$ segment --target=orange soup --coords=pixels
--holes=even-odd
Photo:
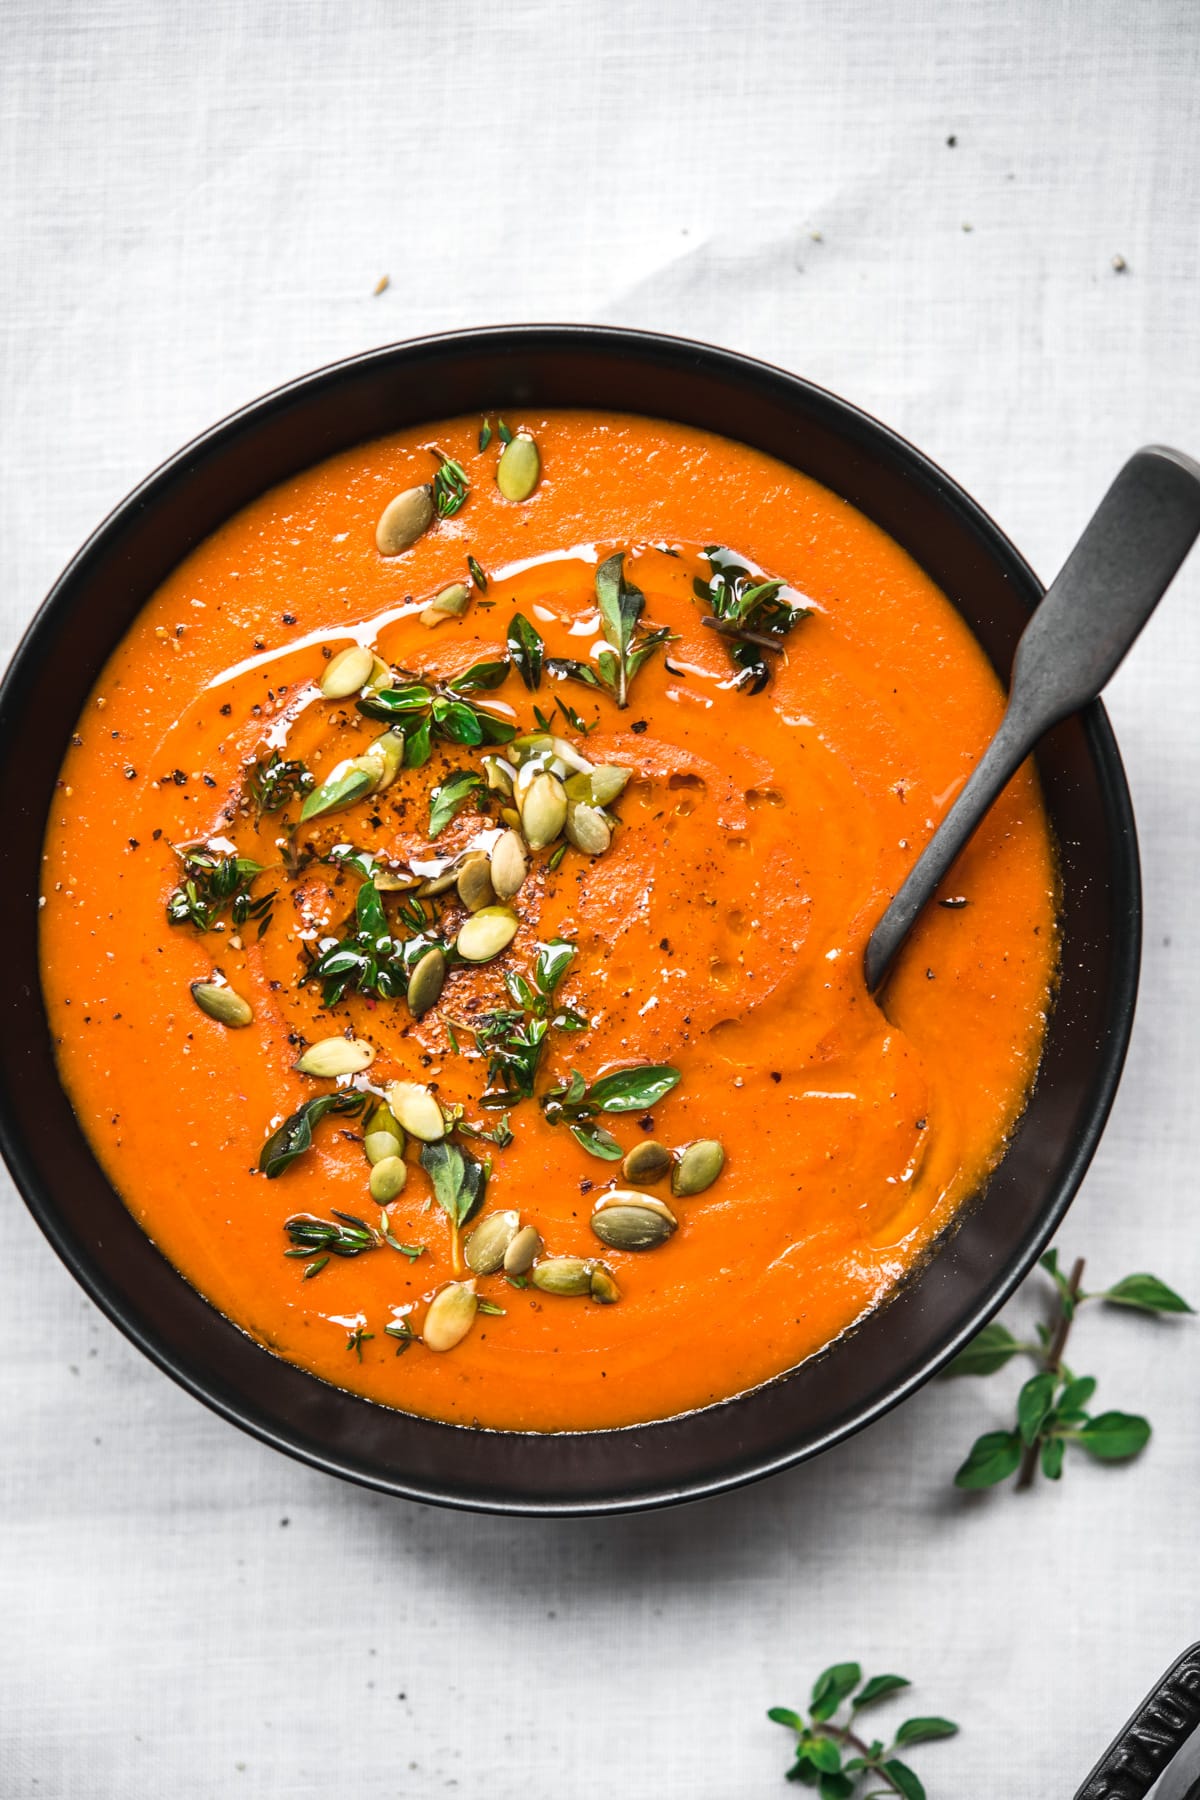
[[[538,1430],[608,1428],[668,1416],[742,1392],[811,1356],[885,1299],[987,1178],[1023,1105],[1038,1062],[1055,963],[1055,875],[1050,835],[1031,767],[1016,777],[912,938],[879,1005],[863,987],[865,939],[1002,717],[1003,690],[956,610],[904,552],[846,502],[769,457],[707,433],[645,418],[564,411],[438,424],[356,448],[267,493],[206,540],[155,593],[102,672],[62,769],[45,849],[41,974],[64,1083],[105,1171],[145,1231],[189,1281],[267,1350],[379,1403],[463,1424]]]

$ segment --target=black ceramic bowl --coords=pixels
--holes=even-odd
[[[0,919],[9,976],[0,991],[0,1145],[27,1203],[63,1260],[115,1323],[181,1385],[252,1434],[316,1466],[398,1495],[468,1508],[535,1513],[587,1513],[643,1508],[714,1493],[811,1457],[879,1416],[926,1380],[977,1331],[1028,1271],[1070,1202],[1098,1141],[1116,1086],[1132,1021],[1140,946],[1138,857],[1128,792],[1110,728],[1099,704],[1054,730],[1037,757],[1060,850],[1063,884],[1062,975],[1039,1078],[1026,1111],[987,1189],[925,1268],[851,1334],[789,1374],[734,1400],[664,1422],[613,1432],[549,1435],[484,1433],[387,1410],[328,1385],[263,1351],[191,1288],[142,1234],[97,1165],[58,1080],[37,974],[37,901],[43,828],[61,755],[101,665],[156,585],[207,533],[266,488],[361,440],[448,414],[561,406],[621,409],[706,427],[775,455],[845,496],[904,546],[958,606],[1002,677],[1041,585],[1010,543],[965,493],[910,445],[838,398],[773,368],[699,343],[586,326],[471,331],[374,351],[288,385],[230,418],[174,456],[107,519],[62,575],[21,644],[0,692],[0,836],[7,850]]]

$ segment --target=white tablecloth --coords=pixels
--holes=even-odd
[[[288,4],[283,0],[8,0],[1,41],[0,618],[7,649],[76,543],[147,468],[224,411],[291,375],[366,346],[440,327],[532,318],[613,321],[708,337],[802,371],[890,421],[955,473],[1049,575],[1125,453],[1147,439],[1200,450],[1200,12],[1187,0],[1001,0],[942,6],[927,0],[638,0]],[[161,1377],[94,1311],[6,1191],[0,1264],[0,1795],[113,1800],[420,1798],[449,1790],[506,1800],[651,1794],[697,1800],[779,1792],[788,1742],[763,1709],[800,1699],[824,1663],[849,1656],[914,1677],[918,1707],[960,1719],[961,1738],[914,1754],[936,1800],[1067,1797],[1145,1684],[1199,1631],[1200,1326],[1085,1316],[1075,1350],[1108,1404],[1147,1410],[1157,1429],[1150,1451],[1127,1471],[1072,1464],[1060,1488],[964,1501],[949,1479],[970,1438],[1001,1419],[1016,1381],[933,1387],[873,1431],[813,1466],[705,1507],[603,1523],[504,1523],[390,1503],[311,1473],[241,1437]],[[1110,1129],[1060,1241],[1101,1279],[1150,1266],[1200,1301],[1198,1033],[1200,558],[1195,558],[1110,694],[1139,816],[1148,900],[1143,995],[1131,1057]]]

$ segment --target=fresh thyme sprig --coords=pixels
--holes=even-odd
[[[203,844],[175,850],[182,865],[184,878],[168,897],[166,908],[169,921],[173,924],[189,923],[202,931],[210,931],[227,910],[236,927],[251,921],[258,921],[258,937],[262,936],[270,922],[276,891],[254,897],[250,892],[254,880],[264,872],[264,866],[250,858],[216,852]]]
[[[315,786],[315,777],[300,759],[283,759],[276,749],[266,758],[259,759],[248,769],[246,777],[246,792],[254,812],[256,824],[265,814],[277,813],[309,794]]]
[[[379,1238],[368,1224],[356,1216],[332,1209],[332,1220],[328,1221],[306,1214],[293,1215],[284,1222],[284,1228],[292,1242],[292,1247],[283,1253],[290,1258],[316,1258],[306,1264],[303,1278],[307,1280],[319,1274],[329,1262],[331,1256],[352,1257],[379,1247]]]
[[[1102,1462],[1126,1461],[1138,1455],[1151,1436],[1151,1425],[1144,1417],[1115,1411],[1094,1415],[1086,1410],[1098,1384],[1092,1376],[1075,1376],[1063,1360],[1068,1338],[1079,1307],[1094,1300],[1151,1314],[1190,1314],[1193,1308],[1156,1276],[1144,1273],[1129,1275],[1109,1289],[1083,1292],[1084,1260],[1078,1258],[1068,1278],[1059,1267],[1056,1249],[1041,1257],[1039,1266],[1050,1276],[1054,1289],[1054,1311],[1050,1322],[1036,1326],[1037,1343],[1019,1341],[999,1320],[987,1325],[945,1371],[948,1376],[994,1374],[1018,1354],[1030,1356],[1037,1366],[1018,1394],[1016,1424],[1012,1430],[989,1432],[978,1438],[954,1479],[958,1488],[973,1490],[993,1486],[1016,1472],[1018,1490],[1031,1486],[1039,1466],[1047,1479],[1060,1479],[1067,1446],[1074,1443]]]
[[[881,1739],[866,1740],[857,1729],[860,1713],[911,1685],[907,1678],[886,1674],[863,1681],[861,1666],[854,1661],[829,1667],[817,1679],[812,1690],[807,1716],[790,1708],[772,1707],[766,1716],[796,1734],[795,1759],[786,1779],[817,1790],[821,1800],[851,1800],[852,1796],[900,1795],[903,1800],[926,1800],[926,1788],[911,1767],[896,1755],[896,1751],[955,1735],[960,1728],[950,1720],[934,1716],[913,1717],[902,1722],[888,1745]]]
[[[338,1004],[348,989],[370,996],[395,999],[406,992],[410,974],[421,955],[434,946],[446,949],[437,937],[426,930],[428,919],[422,903],[408,900],[402,904],[402,916],[415,926],[417,935],[404,939],[393,938],[378,889],[371,880],[362,882],[356,899],[354,930],[340,940],[326,941],[301,978],[299,986],[316,980],[322,983],[322,1002],[327,1008]]]
[[[470,491],[465,472],[460,464],[435,446],[432,453],[439,459],[439,467],[431,485],[436,510],[439,517],[448,518],[456,515],[466,503]]]
[[[693,584],[696,597],[711,608],[711,625],[729,640],[731,658],[740,672],[737,685],[756,695],[770,680],[771,669],[766,655],[782,651],[782,640],[812,609],[791,604],[779,597],[786,584],[780,579],[759,580],[721,546],[707,546],[704,551],[712,572],[707,582],[697,576]]]
[[[545,669],[556,678],[573,680],[591,688],[607,691],[621,709],[627,706],[630,683],[654,652],[672,639],[670,628],[644,628],[641,622],[646,596],[624,576],[624,552],[618,552],[606,559],[596,571],[595,586],[603,633],[608,646],[598,653],[596,664],[565,658],[545,658]]]
[[[498,1009],[458,1023],[473,1034],[478,1048],[488,1055],[488,1088],[480,1102],[486,1108],[510,1107],[533,1096],[537,1070],[549,1029],[576,1031],[584,1029],[589,1021],[571,1006],[555,1006],[555,995],[576,953],[576,946],[559,938],[539,945],[533,967],[533,982],[515,971],[507,970],[503,978],[514,1007]]]

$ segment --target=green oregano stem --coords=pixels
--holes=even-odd
[[[1045,1353],[1044,1366],[1048,1372],[1057,1373],[1062,1361],[1076,1310],[1073,1304],[1063,1306],[1060,1295],[1061,1314],[1055,1333]],[[1026,1490],[1032,1486],[1036,1473],[1041,1440],[1035,1437],[1034,1442],[1025,1448],[1015,1486],[1017,1491]],[[1068,1283],[1068,1289],[1072,1302],[1078,1301],[1086,1260],[1081,1257],[1076,1259]]]

